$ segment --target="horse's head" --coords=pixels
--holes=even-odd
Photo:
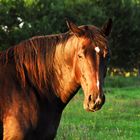
[[[83,107],[88,111],[93,111],[93,112],[98,110],[101,108],[105,101],[105,96],[103,92],[103,87],[104,79],[106,75],[107,67],[107,62],[109,58],[109,50],[108,46],[107,37],[109,34],[111,29],[112,21],[110,18],[106,24],[101,28],[98,28],[94,26],[82,26],[78,27],[73,23],[67,20],[67,24],[72,33],[78,38],[78,45],[77,42],[75,48],[74,61],[74,67],[75,75],[77,82],[81,85],[84,92],[85,97]]]

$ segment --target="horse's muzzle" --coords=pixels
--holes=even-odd
[[[90,95],[87,102],[84,103],[84,109],[88,111],[94,112],[101,109],[101,108],[105,102],[105,95],[104,95],[101,97],[97,97],[97,99],[95,99],[91,96],[93,95]]]

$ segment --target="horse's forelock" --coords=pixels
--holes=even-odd
[[[102,33],[100,29],[95,26],[83,26],[83,27],[85,31],[86,32],[85,37],[90,38],[95,44],[95,45],[99,46],[104,49],[106,49],[107,40],[103,33]]]

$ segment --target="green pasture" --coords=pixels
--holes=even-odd
[[[140,79],[133,77],[126,78],[120,77],[108,77],[106,81],[105,91],[106,97],[106,102],[101,110],[94,113],[90,112],[86,112],[83,108],[83,96],[82,91],[79,91],[76,96],[72,99],[65,109],[63,113],[59,128],[58,129],[56,140],[139,140],[140,138]]]

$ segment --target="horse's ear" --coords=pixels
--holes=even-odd
[[[76,25],[72,22],[70,20],[66,19],[66,22],[69,29],[77,36],[82,36],[83,34],[83,30],[81,29]]]
[[[110,17],[107,22],[101,27],[102,32],[107,36],[110,34],[112,26],[112,19]]]

